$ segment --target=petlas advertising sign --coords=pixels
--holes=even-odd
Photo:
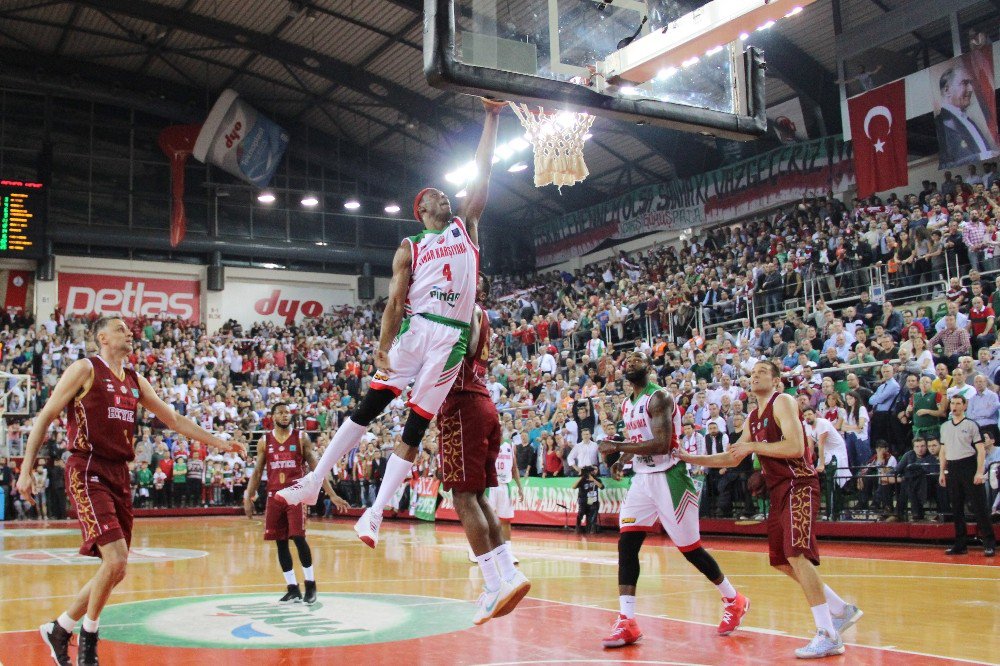
[[[118,316],[128,320],[139,318],[177,319],[195,322],[201,322],[200,299],[200,284],[199,280],[165,279],[125,275],[108,275],[60,272],[58,276],[58,306],[66,316],[81,317]]]

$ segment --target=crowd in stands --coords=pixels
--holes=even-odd
[[[748,391],[748,372],[759,359],[775,360],[784,370],[783,389],[797,396],[823,477],[827,518],[922,519],[951,512],[937,484],[938,427],[947,416],[947,396],[967,397],[970,415],[988,435],[988,464],[1000,461],[996,446],[1000,355],[995,312],[1000,309],[1000,174],[989,164],[981,176],[973,167],[965,177],[945,173],[941,184],[926,182],[918,194],[844,203],[831,194],[803,200],[758,220],[719,227],[683,242],[618,256],[572,271],[552,270],[494,279],[487,310],[494,331],[489,386],[522,476],[577,476],[587,466],[608,473],[596,443],[619,432],[625,354],[638,349],[652,358],[658,383],[669,390],[684,412],[680,445],[692,452],[721,452],[736,438],[755,401]],[[176,410],[222,436],[254,443],[269,426],[268,406],[279,400],[290,404],[298,426],[311,434],[320,452],[369,386],[380,310],[368,305],[341,309],[290,327],[229,322],[216,333],[176,321],[135,320],[133,365]],[[239,503],[252,463],[196,445],[160,429],[147,413],[140,428],[134,474],[138,506],[230,505]],[[40,323],[8,315],[0,337],[3,347],[0,370],[33,376],[35,408],[44,402],[63,369],[86,352],[86,322],[54,315]],[[355,506],[371,504],[406,413],[403,396],[333,471],[337,492]],[[732,471],[692,469],[703,485],[702,514],[721,517],[762,516],[767,512],[757,461],[749,459]],[[51,427],[37,472],[48,477],[48,512],[55,517],[65,512],[60,459],[65,457],[65,421],[59,420]],[[413,474],[435,476],[437,441],[433,425]],[[8,517],[20,511],[10,478],[17,462],[0,461],[0,480],[8,496]],[[32,420],[8,416],[8,444],[23,442]],[[888,291],[880,303],[871,297],[873,281]]]

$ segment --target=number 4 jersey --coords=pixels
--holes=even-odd
[[[626,431],[626,436],[629,442],[653,441],[654,437],[648,413],[648,405],[651,398],[655,393],[664,389],[654,383],[650,383],[642,392],[630,399],[626,398],[622,405],[622,413]],[[642,456],[637,455],[633,457],[632,462],[633,468],[636,473],[647,473],[666,470],[674,466],[678,461],[671,453],[666,454]],[[670,447],[671,452],[678,447],[678,433],[681,427],[681,417],[679,408],[674,404],[672,419],[673,423]]]
[[[468,326],[472,319],[475,303],[479,264],[479,250],[470,237],[463,221],[456,216],[445,229],[439,232],[427,230],[407,239],[411,246],[412,259],[410,284],[407,297],[406,316],[421,314],[453,320]]]

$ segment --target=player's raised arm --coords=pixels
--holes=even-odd
[[[172,430],[184,436],[225,451],[246,454],[246,449],[242,443],[235,441],[225,441],[208,432],[189,419],[178,415],[172,406],[164,402],[156,394],[149,382],[143,376],[137,376],[140,389],[139,403],[154,413],[167,429]]]
[[[387,372],[391,372],[388,357],[388,353],[392,343],[399,331],[405,310],[405,306],[412,272],[412,255],[411,244],[408,240],[404,240],[396,252],[393,259],[393,273],[389,287],[388,299],[382,317],[379,344],[375,354],[375,364],[378,369]]]
[[[481,137],[475,158],[476,172],[476,178],[468,188],[468,195],[462,217],[472,242],[478,245],[478,223],[486,204],[499,122],[499,114],[507,103],[483,98],[482,102],[486,111],[486,116]]]

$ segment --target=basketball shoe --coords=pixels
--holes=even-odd
[[[856,605],[847,604],[840,615],[831,614],[834,627],[840,635],[855,624],[864,614]]]
[[[306,605],[311,605],[317,602],[317,590],[315,581],[305,580],[305,591],[303,601]]]
[[[509,580],[502,581],[501,587],[502,593],[502,597],[500,601],[498,610],[495,612],[494,617],[501,617],[510,613],[527,594],[531,588],[531,583],[522,572],[518,570]]]
[[[276,492],[274,498],[290,506],[302,504],[309,506],[316,505],[322,485],[322,477],[311,472],[304,476],[292,485]]]
[[[379,532],[383,516],[381,512],[376,513],[369,507],[356,523],[354,529],[360,540],[370,547],[374,549],[377,545],[379,538]]]
[[[718,634],[722,636],[727,636],[733,633],[740,625],[743,618],[750,608],[750,600],[743,595],[737,592],[737,596],[730,601],[723,600],[724,606],[724,611],[722,619],[718,627]]]
[[[73,666],[68,649],[72,633],[67,631],[55,620],[40,626],[39,631],[43,640],[50,649],[51,656],[55,664],[59,666]]]
[[[499,603],[505,588],[503,583],[495,590],[490,590],[484,587],[484,589],[476,603],[477,608],[473,620],[475,625],[481,625],[488,621],[495,616],[500,607]]]
[[[846,650],[843,642],[839,635],[831,637],[825,629],[818,629],[815,637],[811,640],[809,644],[801,648],[795,650],[796,657],[802,659],[822,658],[824,657],[843,654]]]
[[[79,645],[77,659],[77,666],[99,666],[97,651],[99,637],[97,632],[89,632],[81,628],[79,639]]]
[[[612,627],[611,633],[601,641],[603,646],[607,648],[621,647],[635,643],[641,639],[643,635],[634,618],[627,618],[623,613],[619,615]]]
[[[301,603],[303,598],[299,588],[297,584],[291,584],[287,586],[288,590],[286,594],[279,600],[279,603]]]

